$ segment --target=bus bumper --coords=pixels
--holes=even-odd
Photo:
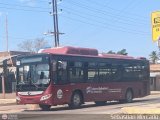
[[[24,95],[17,95],[16,98],[17,104],[40,104],[53,105],[53,95],[51,94],[47,94],[45,95],[36,95],[32,96],[28,95],[22,96]]]

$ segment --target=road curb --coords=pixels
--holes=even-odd
[[[160,94],[160,91],[151,91],[150,95],[151,94],[152,95],[156,95]]]
[[[16,99],[0,99],[0,106],[5,106],[14,105],[18,104],[16,102]]]
[[[0,104],[0,106],[8,106],[13,105],[17,105],[17,103],[7,103],[5,104]]]

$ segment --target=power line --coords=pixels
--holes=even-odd
[[[83,13],[79,11],[75,10],[70,10],[70,8],[66,7],[63,8],[68,8],[64,10],[68,12],[68,13],[72,13],[80,16],[83,17],[82,15],[86,15],[90,20],[92,16],[95,20],[95,16],[98,20],[99,19],[106,21],[108,19],[106,17],[100,16],[99,16],[96,14]],[[112,23],[114,21],[115,22],[127,25],[134,26],[132,25],[145,26],[149,24],[147,24],[137,23],[129,21],[125,21],[120,19],[114,20],[112,18]]]
[[[71,13],[84,19],[87,19],[84,21],[79,19],[73,18],[66,16],[65,17],[65,18],[76,21],[89,25],[101,27],[106,29],[107,28],[114,30],[126,32],[128,33],[129,32],[133,34],[134,33],[140,35],[148,35],[149,33],[143,31],[139,31],[131,29],[129,29],[122,26],[125,25],[133,25],[133,22],[130,23],[121,21],[123,19],[118,19],[122,17],[123,16],[116,15],[110,14],[112,13],[107,13],[106,11],[102,10],[96,8],[96,9],[89,6],[82,4],[78,2],[74,2],[68,1],[72,4],[77,6],[81,8],[84,8],[88,10],[93,13],[93,12],[95,13],[96,11],[96,14],[81,13],[83,14],[81,15],[82,14],[77,14],[78,12],[79,11],[75,12],[77,10],[72,11]],[[36,10],[39,9],[40,9],[44,7],[39,7],[24,6],[16,4],[12,4],[0,3],[1,4],[6,6],[8,7],[0,7],[1,8],[10,9],[26,11],[37,12],[45,12],[49,13],[49,11],[40,10]],[[92,20],[89,18],[92,16],[97,18],[97,14],[102,14],[108,16],[114,17],[116,18],[118,23],[122,23],[121,24],[120,26],[111,24],[109,23],[96,20],[93,20],[91,21],[95,23],[88,22],[88,20]],[[9,7],[7,6],[11,6],[11,5],[19,7],[23,7],[23,9],[21,8]],[[83,16],[81,16],[85,14],[88,14],[88,17]],[[102,17],[98,17],[98,18],[102,18],[100,19],[104,20],[106,19]],[[129,20],[133,20],[132,18],[128,18]],[[24,9],[24,7],[28,8],[26,9]],[[140,25],[144,25],[139,23],[138,23]],[[46,1],[42,1],[40,2],[44,2]],[[69,11],[69,12],[71,11],[67,10],[65,11]],[[57,33],[58,35],[58,32],[54,32]],[[31,8],[31,9],[27,9],[29,8]],[[43,8],[46,9],[47,10],[47,8]],[[63,14],[62,16],[64,16]]]
[[[123,24],[119,25],[115,25],[111,23],[104,22],[98,21],[94,19],[91,19],[91,17],[85,17],[80,14],[73,14],[80,17],[84,19],[86,20],[84,21],[88,21],[89,18],[90,21],[97,22],[95,23],[102,25],[100,26],[104,26],[108,25],[108,27],[111,26],[117,28],[125,29],[126,30],[135,31],[134,29],[130,29],[123,26]],[[140,33],[149,34],[144,32],[145,31],[139,31],[140,30],[137,31],[137,30],[136,28],[136,31],[142,32]]]
[[[100,27],[106,29],[107,29],[111,30],[116,31],[114,30],[123,32],[127,33],[125,32],[132,34],[141,35],[143,36],[146,35],[144,36],[149,35],[151,34],[149,33],[140,32],[136,30],[130,30],[117,27],[117,28],[110,26],[105,26],[99,25],[92,23],[91,23],[84,21],[74,18],[69,17],[64,15],[61,15],[68,19],[74,21],[83,23],[89,25],[96,27]]]
[[[144,20],[147,20],[142,18],[143,17],[139,18],[140,17],[136,18],[136,16],[132,17],[133,18],[129,17],[125,17],[125,18],[117,14],[115,16],[114,14],[107,11],[103,11],[105,10],[95,8],[88,6],[85,4],[78,2],[77,2],[73,1],[75,2],[71,1],[73,2],[69,1],[65,3],[69,4],[70,3],[71,4],[79,7],[82,8],[89,10],[91,12],[97,12],[95,13],[104,15],[109,16],[115,19],[115,18],[118,19],[124,19],[134,21],[136,20],[136,22],[138,18],[141,22],[143,20],[144,23]]]
[[[51,1],[49,0],[35,0],[38,2],[46,2],[44,3]]]
[[[112,22],[113,23],[109,23],[105,22],[97,21],[97,19],[96,20],[94,19],[92,20],[91,17],[92,16],[94,16],[95,15],[96,18],[100,18],[99,16],[96,16],[96,14],[92,15],[89,16],[87,15],[89,17],[81,16],[87,13],[82,13],[81,15],[81,12],[75,13],[75,10],[74,9],[73,11],[69,13],[73,13],[75,15],[81,17],[79,18],[83,18],[87,20],[88,21],[89,19],[89,21],[94,21],[98,24],[104,25],[101,27],[105,27],[103,26],[108,27],[112,27],[113,28],[114,26],[114,31],[116,29],[120,30],[118,29],[122,29],[126,31],[127,33],[128,31],[133,32],[139,34],[147,34],[145,35],[150,34],[149,32],[145,32],[143,31],[137,30],[137,27],[134,31],[134,29],[130,29],[136,26],[134,25],[139,25],[137,26],[141,25],[145,26],[149,24],[143,24],[137,23],[139,24],[135,23],[133,26],[133,23],[128,23],[121,21],[117,21],[119,22],[116,21],[118,23],[122,23],[117,25],[115,24],[113,24],[114,21],[115,23],[114,19]],[[130,28],[123,27],[127,25],[129,25],[132,27]],[[86,9],[92,10],[90,9],[89,8],[89,7],[86,8],[85,6]],[[102,13],[106,15],[108,14],[104,13]],[[108,26],[106,26],[107,23]],[[81,4],[77,5],[78,6]],[[86,22],[88,23],[90,22]],[[96,25],[95,23],[94,25]],[[82,20],[81,21],[82,23]],[[84,21],[83,22],[84,24]]]
[[[49,13],[49,8],[47,12],[47,10],[47,8],[37,7],[25,6],[23,6],[15,4],[10,4],[0,3],[1,5],[5,5],[4,6],[0,6],[0,8],[3,8],[9,10],[7,9],[16,10],[24,11],[35,12],[45,12]],[[17,8],[12,6],[16,6],[21,7],[23,8]],[[46,9],[46,10],[38,10],[39,9]],[[28,9],[28,8],[32,8],[33,9]],[[24,8],[26,7],[27,9]],[[34,8],[35,8],[35,9],[34,10]],[[38,9],[37,9],[37,8],[38,8]]]
[[[97,6],[105,7],[105,9],[108,9],[116,12],[118,12],[118,13],[122,11],[111,7],[109,6],[107,4],[105,5],[105,4],[100,4],[99,2],[95,1],[94,2],[92,0],[85,0],[85,2],[91,3],[90,4],[93,4]],[[131,18],[135,18],[135,17],[139,19],[139,18],[142,18],[143,19],[143,18],[147,18],[148,19],[149,18],[141,15],[139,15],[134,13],[129,13],[127,11],[123,11],[123,14],[125,14],[125,15],[135,16]],[[130,3],[128,4],[129,5]],[[126,5],[126,6],[128,6]],[[132,2],[132,1],[131,1]],[[134,1],[133,2],[134,2]],[[107,5],[107,6],[106,5]]]
[[[19,8],[7,7],[1,7],[0,5],[0,8],[3,8],[9,10],[7,9],[14,10],[22,11],[33,12],[44,12],[47,13],[45,12],[49,13],[49,11],[45,11],[35,10],[23,9]]]
[[[44,38],[44,35],[43,37],[41,36],[42,37],[37,36],[39,37],[21,37],[11,36],[9,35],[8,37],[13,39],[22,40],[35,40],[36,38],[40,37],[38,38]],[[1,38],[5,38],[5,36],[0,36]],[[34,38],[35,38],[35,39],[34,39]]]
[[[28,8],[37,9],[47,9],[48,10],[50,8],[39,7],[33,6],[35,7],[31,6],[25,6],[17,4],[10,4],[4,3],[0,3],[0,5],[10,6],[14,6],[15,8],[15,6],[19,7],[23,7],[24,9],[24,7]]]
[[[132,0],[130,1],[126,4],[124,8],[118,11],[120,13],[118,15],[123,17],[122,14],[124,12],[128,9],[126,8],[130,8],[128,7],[131,6],[135,1]],[[125,20],[125,23],[124,21],[120,22],[126,24],[124,25],[129,25],[133,26],[133,24],[132,23],[134,22],[129,23],[128,24]],[[115,22],[119,22],[120,23],[119,19],[112,18],[114,19],[111,19]],[[138,24],[138,26],[141,25],[145,26],[144,25],[146,24]],[[137,22],[136,25],[137,27]],[[135,25],[135,24],[134,23],[134,25]]]

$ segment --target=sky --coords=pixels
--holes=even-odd
[[[159,51],[156,43],[152,42],[151,21],[151,13],[154,11],[160,10],[160,0],[58,0],[58,10],[59,28],[59,32],[66,33],[60,36],[60,46],[72,46],[81,47],[94,48],[98,49],[100,53],[103,52],[107,52],[111,50],[116,52],[125,48],[130,56],[138,57],[143,56],[148,58],[150,53],[153,51]],[[6,51],[6,33],[5,27],[6,25],[5,20],[7,14],[8,20],[9,50],[14,51],[19,49],[19,44],[26,40],[33,40],[37,38],[43,38],[48,41],[49,46],[54,46],[54,36],[44,35],[45,32],[49,31],[53,31],[53,17],[50,13],[52,10],[52,5],[50,4],[51,0],[0,0],[0,51]]]

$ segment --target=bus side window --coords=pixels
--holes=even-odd
[[[111,76],[112,75],[111,70],[111,64],[105,63],[99,63],[99,82],[106,82],[111,80],[112,79]]]
[[[84,82],[84,71],[82,62],[69,62],[68,68],[69,70],[69,79],[71,83],[75,83],[80,82],[80,83]]]
[[[58,62],[57,76],[57,80],[58,84],[63,84],[67,83],[67,62],[65,61],[58,61],[57,64]]]
[[[98,73],[97,64],[93,62],[89,62],[88,65],[88,77],[87,81],[90,82],[99,82],[99,78]]]
[[[112,78],[113,76],[113,81],[123,81],[124,67],[122,65],[118,65],[118,63],[116,66],[116,64],[112,66],[112,76],[113,74]]]
[[[130,63],[131,64],[124,64],[124,69],[125,67],[124,73],[124,77],[123,75],[124,79],[123,77],[124,81],[129,81],[136,80],[136,73],[135,66],[134,65]]]

